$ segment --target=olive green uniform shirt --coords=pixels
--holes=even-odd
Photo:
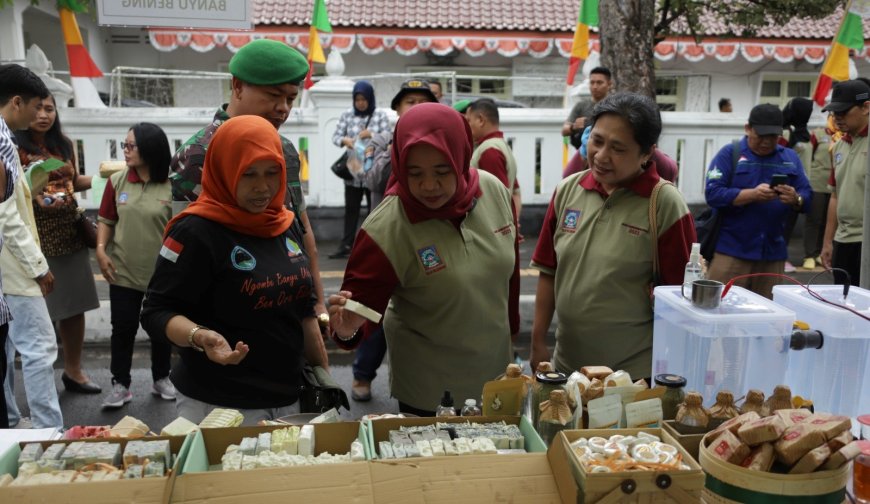
[[[844,138],[837,142],[833,150],[834,175],[836,183],[834,190],[837,196],[837,217],[838,225],[835,233],[834,240],[841,243],[854,243],[862,241],[863,229],[865,180],[868,148],[868,135],[853,137],[851,143]]]

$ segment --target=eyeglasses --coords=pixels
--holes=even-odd
[[[136,144],[127,142],[121,142],[120,145],[123,150],[133,150],[137,148]]]

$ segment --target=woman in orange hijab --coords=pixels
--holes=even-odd
[[[179,350],[181,361],[169,375],[177,390],[177,414],[198,423],[216,406],[241,410],[247,426],[295,412],[304,361],[324,367],[328,366],[314,310],[316,299],[306,251],[302,247],[302,231],[292,212],[283,207],[286,185],[286,170],[279,136],[271,124],[258,116],[239,116],[226,121],[216,132],[207,152],[202,176],[202,192],[198,200],[168,223],[154,275],[150,282],[142,314],[143,325],[152,338],[165,335]]]

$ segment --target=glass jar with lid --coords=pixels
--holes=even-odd
[[[685,387],[687,382],[685,378],[681,376],[672,374],[659,374],[654,377],[654,381],[656,385],[666,387],[667,389],[662,397],[662,411],[664,420],[674,420],[680,404],[684,402],[686,394]]]
[[[532,425],[537,426],[540,413],[540,404],[545,401],[549,400],[550,392],[554,390],[563,390],[567,382],[567,376],[563,373],[556,371],[540,371],[535,374],[535,382],[531,396],[530,410],[532,417]]]

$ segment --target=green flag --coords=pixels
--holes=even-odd
[[[321,32],[332,32],[332,28],[329,21],[327,9],[324,0],[315,0],[314,10],[312,16],[311,25]]]

